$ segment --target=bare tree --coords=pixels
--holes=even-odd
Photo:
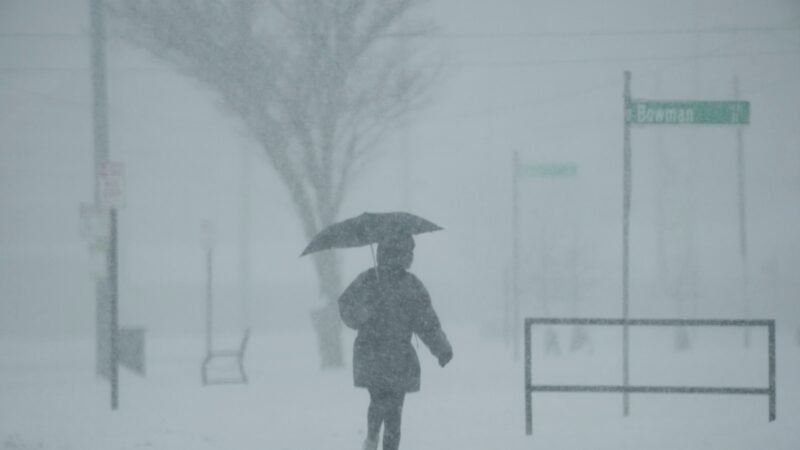
[[[264,154],[289,192],[308,239],[336,220],[347,193],[359,173],[375,154],[381,140],[401,123],[401,119],[423,103],[436,72],[420,61],[418,49],[410,47],[433,31],[427,24],[409,18],[419,0],[107,0],[111,16],[118,18],[124,35],[217,92],[227,110],[242,120],[263,149]],[[343,366],[340,321],[334,304],[343,286],[339,266],[334,252],[323,252],[313,256],[322,296],[328,300],[312,316],[318,333],[323,367]]]

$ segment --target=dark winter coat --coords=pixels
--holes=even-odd
[[[423,284],[415,275],[401,268],[381,266],[364,271],[351,283],[338,300],[341,318],[346,325],[358,331],[353,350],[353,366],[354,384],[358,387],[385,389],[400,392],[415,392],[420,390],[420,362],[411,341],[413,334],[417,334],[433,355],[440,359],[448,354],[452,354],[452,349],[432,306],[430,296]]]

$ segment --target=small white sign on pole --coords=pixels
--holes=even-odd
[[[106,161],[99,163],[98,168],[99,197],[100,207],[106,209],[123,209],[125,202],[125,169],[123,162]]]

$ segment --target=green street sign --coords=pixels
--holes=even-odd
[[[750,117],[750,104],[746,101],[652,101],[632,100],[626,118],[627,122],[631,124],[654,125],[697,124],[724,124],[733,125],[748,124]]]
[[[575,164],[571,163],[541,163],[539,164],[519,164],[517,167],[517,174],[522,176],[543,177],[565,177],[577,175],[577,168]]]

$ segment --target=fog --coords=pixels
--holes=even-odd
[[[369,33],[332,33],[359,21],[342,17],[381,2],[361,2],[331,17],[313,15],[333,3],[283,1],[286,10],[306,6],[297,23],[228,12],[202,21],[237,52],[214,60],[216,73],[200,73],[162,47],[135,44],[119,15],[106,14],[105,57],[109,165],[98,166],[93,70],[91,0],[0,0],[0,387],[0,445],[3,449],[260,448],[375,448],[375,414],[387,428],[403,415],[403,448],[743,448],[796,448],[800,363],[800,202],[800,3],[796,0],[648,0],[498,1],[429,0],[411,12],[422,33],[381,33],[368,58],[341,58]],[[342,167],[342,141],[371,134],[336,136],[347,119],[390,111],[405,98],[390,76],[400,73],[399,88],[433,76],[422,105],[399,119],[393,132],[378,139],[369,164],[353,178],[335,219],[342,220],[368,212],[407,211],[432,221],[444,229],[417,235],[412,270],[428,289],[436,314],[412,277],[388,263],[380,267],[396,291],[364,314],[369,282],[351,291],[350,324],[372,356],[359,358],[353,329],[339,328],[335,312],[329,267],[300,254],[310,241],[307,218],[320,219],[336,199],[329,167]],[[106,196],[117,204],[119,335],[115,334],[110,300],[95,291],[107,274],[108,215],[90,213]],[[666,321],[642,320],[616,328],[552,324],[553,318],[593,318],[595,325],[619,325],[618,319],[775,319],[749,328],[665,327]],[[339,258],[343,287],[376,262],[369,246],[325,251]],[[226,387],[209,387],[207,372],[216,350],[236,350]],[[270,29],[273,20],[284,27],[267,38],[295,44],[281,47],[246,40],[231,23]],[[375,376],[388,378],[413,374],[385,392],[355,390],[353,376]],[[665,122],[710,121],[716,124],[655,123],[632,105],[666,101]],[[305,186],[321,207],[299,215],[297,191]],[[290,164],[301,164],[312,188],[285,174]],[[121,170],[124,176],[95,178],[97,166]],[[530,341],[523,344],[523,319],[536,318]],[[275,143],[306,152],[275,158]],[[398,101],[358,110],[359,103],[388,97]],[[404,58],[424,62],[418,79]],[[704,102],[735,102],[736,110]],[[371,73],[369,62],[390,62]],[[180,43],[205,47],[184,35]],[[383,260],[407,261],[400,252]],[[231,66],[274,70],[234,71]],[[227,2],[203,2],[210,9]]]
[[[800,101],[800,5],[789,0],[751,2],[718,0],[526,2],[432,1],[417,13],[439,24],[439,34],[424,43],[426,51],[443,58],[442,80],[430,94],[429,106],[412,114],[398,132],[379,144],[383,152],[354,185],[340,213],[340,220],[367,211],[410,211],[442,225],[444,231],[418,236],[413,271],[426,283],[445,323],[462,323],[496,334],[507,322],[512,260],[512,159],[515,151],[523,163],[570,163],[577,168],[575,177],[523,179],[518,186],[521,309],[524,315],[619,317],[621,313],[622,239],[623,71],[631,70],[633,98],[673,100],[734,100],[734,76],[739,80],[739,98],[750,102],[750,122],[742,131],[746,176],[747,286],[744,290],[740,240],[735,126],[657,126],[632,128],[631,317],[778,318],[779,327],[797,327],[798,310],[800,142],[796,108]],[[215,306],[220,328],[311,329],[308,312],[322,304],[311,259],[297,257],[307,242],[289,196],[260,149],[209,89],[138,47],[112,34],[107,45],[110,159],[125,164],[125,203],[119,214],[120,322],[161,334],[201,331],[205,321],[205,220],[213,224]],[[3,0],[0,9],[0,337],[87,335],[94,333],[94,279],[104,262],[81,235],[80,205],[93,203],[92,97],[86,1]],[[346,282],[373,263],[369,248],[340,250]],[[560,284],[545,307],[541,287],[541,258],[547,241],[555,255],[553,283]],[[579,308],[566,295],[564,254],[575,254],[580,263]],[[688,292],[680,305],[664,291],[663,284]]]

